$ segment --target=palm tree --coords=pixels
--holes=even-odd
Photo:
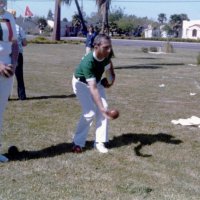
[[[87,32],[87,28],[85,24],[85,21],[84,21],[82,13],[79,5],[78,0],[75,0],[75,2],[79,15],[79,17],[81,21],[82,26],[82,30],[83,32]]]
[[[158,19],[159,23],[163,25],[164,23],[165,21],[166,23],[167,19],[166,14],[162,13],[161,12],[158,16]]]
[[[170,21],[169,21],[175,33],[175,37],[178,37],[180,34],[182,28],[182,24],[183,20],[189,20],[188,16],[186,15],[188,14],[175,14],[170,16]]]
[[[108,17],[108,12],[110,7],[111,1],[112,0],[96,0],[96,3],[98,7],[98,9],[102,16],[102,25],[101,32],[103,33],[107,32],[105,33],[109,34],[109,30]]]
[[[72,0],[55,0],[55,9],[54,22],[54,26],[53,31],[52,40],[60,40],[60,26],[61,10],[61,2],[67,5],[71,5],[70,4]]]

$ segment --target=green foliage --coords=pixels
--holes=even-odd
[[[131,31],[135,29],[139,26],[144,26],[147,24],[152,24],[157,23],[152,20],[147,18],[148,17],[137,17],[134,15],[125,15],[123,10],[120,8],[116,8],[118,9],[113,9],[109,14],[109,19],[110,33],[115,32],[118,34],[120,34],[122,32],[129,32],[131,29]],[[87,17],[86,19],[88,23],[88,24],[92,24],[97,26],[100,27],[102,22],[100,15],[98,12],[93,12],[90,17]]]
[[[27,42],[31,43],[44,44],[54,44],[58,42],[56,41],[57,42],[53,41],[52,41],[46,38],[46,37],[39,36]]]
[[[163,24],[163,23],[167,21],[167,19],[166,14],[162,13],[161,12],[158,16],[158,19],[159,23]]]
[[[175,14],[170,16],[169,24],[174,31],[176,35],[177,38],[180,34],[180,31],[182,27],[182,24],[183,20],[189,20],[188,16],[186,15],[188,14]]]
[[[47,20],[46,19],[42,17],[43,18],[39,18],[37,22],[39,25],[39,27],[41,27],[45,28],[47,25]]]
[[[189,20],[188,16],[186,15],[188,14],[174,14],[170,16],[170,21],[169,19],[170,24],[175,25],[179,25],[177,26],[181,25],[183,20]]]
[[[110,14],[109,15],[109,21],[110,23],[115,22],[119,20],[124,17],[124,13],[122,9],[119,7],[119,8],[111,10]]]
[[[162,28],[163,31],[166,31],[167,34],[171,34],[173,31],[171,27],[172,26],[170,26],[167,24],[165,24]]]
[[[72,25],[75,27],[80,27],[81,25],[81,20],[79,15],[78,14],[74,14],[72,17]]]
[[[130,17],[126,17],[119,19],[118,23],[117,21],[118,28],[122,30],[124,32],[129,32],[133,30],[135,24],[133,19]]]
[[[146,47],[142,47],[141,50],[142,52],[147,53],[148,53],[148,48]]]
[[[157,47],[153,46],[149,48],[149,51],[152,52],[158,52],[158,51]]]
[[[54,18],[53,17],[53,13],[51,9],[48,11],[47,18],[47,20],[53,20]]]
[[[28,41],[28,43],[44,44],[67,44],[65,43],[70,44],[80,44],[84,42],[80,40],[81,41],[75,40],[61,40],[57,41],[48,39],[47,37],[39,36],[37,37],[36,37],[33,39]]]
[[[121,8],[117,8],[119,9],[112,10],[110,14],[109,15],[109,23],[110,31],[111,33],[116,32],[117,32],[119,28],[117,24],[118,21],[123,18],[124,14],[122,9]]]
[[[172,44],[168,41],[169,42],[165,43],[164,48],[164,52],[167,53],[174,53],[174,49]]]

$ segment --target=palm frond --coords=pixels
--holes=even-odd
[[[73,0],[61,0],[62,3],[68,5],[70,5],[72,1]]]

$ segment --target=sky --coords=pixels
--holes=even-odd
[[[191,0],[187,1],[183,0],[112,0],[111,6],[111,10],[115,10],[120,7],[124,12],[124,14],[130,15],[134,15],[138,17],[147,17],[150,19],[157,20],[159,13],[165,13],[168,20],[170,17],[170,15],[177,14],[187,14],[190,20],[200,20],[200,10],[199,12],[200,4],[200,0]],[[54,13],[55,4],[55,0],[8,0],[7,8],[11,9],[15,9],[17,12],[17,16],[22,15],[23,17],[25,10],[26,6],[30,6],[29,7],[33,14],[42,17],[47,17],[48,12],[50,9]],[[79,5],[83,7],[83,11],[85,12],[87,16],[90,16],[92,12],[97,12],[96,0],[79,0]],[[61,10],[61,19],[66,18],[70,21],[72,17],[77,11],[74,1],[72,1],[71,6],[62,5]]]

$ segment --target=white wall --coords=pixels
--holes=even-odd
[[[184,19],[182,29],[182,38],[189,39],[200,39],[200,20],[196,20],[186,21]],[[196,30],[196,34],[197,33],[195,37],[194,34],[193,36],[194,30]]]

